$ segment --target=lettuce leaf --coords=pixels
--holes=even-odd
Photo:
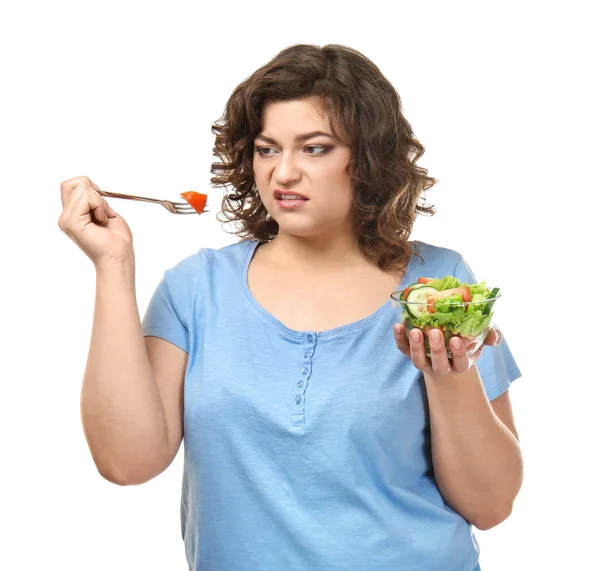
[[[458,308],[457,304],[462,304],[463,302],[461,293],[456,295],[434,301],[434,305],[436,312],[448,313],[454,309]]]
[[[476,311],[470,314],[466,314],[464,320],[454,326],[453,331],[458,334],[468,337],[474,337],[483,332],[486,327],[490,324],[492,318],[491,315],[485,315],[480,311]]]
[[[481,283],[468,285],[472,295],[473,296],[478,294],[482,294],[486,296],[486,299],[491,294],[491,289],[486,286],[486,282],[482,281]]]
[[[442,278],[435,279],[425,285],[432,287],[439,290],[450,289],[461,286],[461,283],[459,279],[453,276],[446,276]]]

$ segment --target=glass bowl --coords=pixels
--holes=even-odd
[[[484,303],[461,302],[457,301],[450,303],[449,312],[459,310],[465,313],[469,305],[474,305],[473,309],[480,312],[474,314],[481,317],[481,328],[468,336],[461,334],[460,323],[449,321],[445,324],[441,324],[435,328],[442,331],[449,360],[453,358],[449,344],[451,338],[455,336],[463,340],[468,355],[471,355],[479,349],[485,340],[489,332],[494,326],[497,300],[503,295],[499,293],[493,297],[489,297]],[[407,337],[412,329],[417,328],[421,330],[423,334],[425,350],[428,357],[431,355],[428,337],[433,326],[417,326],[413,323],[417,320],[413,316],[428,311],[427,303],[399,300],[403,290],[392,292],[391,297],[392,306],[397,310],[397,321],[403,324]],[[487,318],[483,319],[486,314]]]

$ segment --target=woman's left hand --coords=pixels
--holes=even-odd
[[[466,373],[480,357],[485,346],[494,346],[499,344],[502,339],[501,331],[491,328],[481,347],[470,356],[468,355],[463,340],[456,336],[452,337],[451,341],[456,340],[460,343],[456,349],[450,341],[450,348],[452,355],[452,359],[448,359],[443,333],[437,330],[431,330],[428,338],[431,351],[431,358],[427,357],[425,350],[423,332],[416,328],[411,330],[411,335],[416,335],[419,339],[408,341],[403,324],[395,324],[394,329],[394,335],[398,349],[413,362],[414,366],[425,373],[440,376],[452,373]],[[439,335],[439,340],[434,339],[435,335],[436,331]]]

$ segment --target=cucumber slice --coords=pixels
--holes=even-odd
[[[422,287],[427,284],[419,283],[415,283],[407,286],[403,289],[399,299],[405,301],[404,298],[404,291],[408,288],[409,288],[413,289]]]
[[[483,310],[483,315],[488,315],[491,311],[492,307],[495,302],[495,300],[494,300],[487,302]],[[496,297],[499,291],[499,288],[493,288],[490,295],[490,299]]]
[[[405,307],[406,311],[415,319],[427,312],[427,298],[431,295],[440,292],[436,289],[425,284],[420,287],[418,287],[410,291],[406,300],[408,302]]]

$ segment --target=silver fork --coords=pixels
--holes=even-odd
[[[101,190],[97,192],[104,197],[128,199],[138,201],[149,202],[162,205],[165,208],[171,213],[176,214],[199,214],[193,207],[186,202],[174,202],[167,200],[163,200],[137,196],[111,192]],[[208,207],[203,210],[204,213],[208,212]]]

